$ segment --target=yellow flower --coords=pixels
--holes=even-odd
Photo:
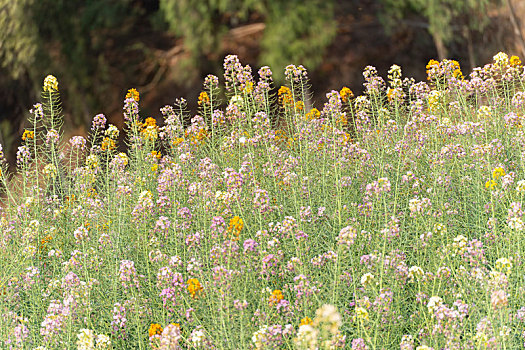
[[[228,232],[232,232],[234,236],[234,240],[238,240],[239,238],[240,233],[244,226],[244,223],[242,219],[238,216],[234,216],[230,221],[229,223]]]
[[[44,92],[53,92],[58,91],[58,82],[56,78],[52,75],[48,75],[44,80],[44,83],[43,88]]]
[[[152,156],[158,158],[156,159],[160,159],[162,155],[161,156],[161,152],[155,151],[155,150],[151,152],[151,154]]]
[[[340,91],[340,95],[343,102],[347,102],[347,100],[354,98],[354,94],[353,94],[352,90],[347,87],[343,87]]]
[[[464,77],[460,69],[458,68],[454,70],[453,73],[454,78],[456,78],[462,80],[464,79]]]
[[[277,304],[280,300],[285,299],[281,290],[274,290],[270,296],[269,299],[269,305],[271,306]]]
[[[207,93],[203,91],[204,92],[201,92],[198,98],[198,105],[201,106],[203,104],[208,104],[210,101],[210,99]]]
[[[362,307],[358,307],[355,309],[356,317],[358,320],[369,321],[369,314],[367,310]]]
[[[140,98],[139,96],[139,92],[134,88],[130,88],[132,89],[129,89],[126,95],[126,99],[131,98],[132,98],[136,101],[139,102]]]
[[[283,106],[288,106],[293,104],[293,99],[291,91],[288,87],[282,85],[278,91],[278,95],[279,101]]]
[[[48,164],[44,167],[43,172],[43,173],[46,177],[53,178],[57,175],[57,168],[52,164]]]
[[[498,167],[494,169],[492,175],[493,179],[496,180],[505,175],[506,174],[503,168],[499,167]]]
[[[305,116],[307,120],[313,119],[317,119],[320,118],[320,111],[318,109],[314,108],[312,108]]]
[[[183,142],[184,140],[184,138],[178,137],[179,138],[175,138],[172,142],[173,145],[177,145]]]
[[[116,146],[115,141],[111,139],[108,137],[104,137],[101,143],[101,147],[103,151],[110,150],[114,149]]]
[[[144,128],[151,127],[149,126],[155,127],[156,125],[156,119],[152,118],[153,117],[150,117],[146,118],[144,123],[143,126]]]
[[[518,67],[521,66],[522,63],[519,57],[514,55],[512,55],[509,61],[510,65],[514,67]]]
[[[247,82],[245,87],[242,90],[243,93],[248,94],[252,92],[253,90],[253,84],[250,80],[249,82]]]
[[[121,152],[117,155],[119,157],[121,161],[124,166],[127,166],[129,162],[129,158],[128,157],[125,153]]]
[[[434,75],[439,68],[440,67],[440,63],[437,61],[433,59],[431,59],[428,63],[426,67],[427,71],[427,78],[428,80],[432,80]]]
[[[511,261],[509,259],[505,258],[501,258],[497,260],[495,264],[495,268],[496,270],[507,274],[507,275],[511,272],[513,265]]]
[[[149,126],[146,127],[141,131],[142,135],[144,138],[150,140],[148,141],[153,141],[157,139],[158,135],[158,127],[149,125]]]
[[[34,131],[26,130],[25,130],[22,136],[22,140],[25,141],[30,139],[34,139]]]
[[[151,324],[148,331],[149,337],[151,337],[155,335],[161,335],[163,330],[162,326],[159,324]]]
[[[311,319],[307,316],[305,316],[300,322],[300,326],[305,325],[311,325],[313,323],[312,319]]]
[[[488,180],[490,181],[487,181],[485,185],[486,189],[493,190],[497,183],[495,182],[497,181],[492,180]]]
[[[203,289],[203,288],[198,279],[194,278],[192,278],[187,281],[188,286],[187,288],[190,294],[193,298],[197,298],[200,293]]]
[[[296,112],[302,111],[304,109],[304,105],[305,106],[303,101],[299,101],[295,104],[295,108]]]

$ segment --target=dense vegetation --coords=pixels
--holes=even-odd
[[[370,65],[364,70],[365,94],[356,97],[349,88],[329,92],[323,109],[309,108],[307,71],[301,66],[286,66],[286,84],[272,97],[272,72],[267,66],[260,69],[256,80],[250,67],[241,65],[236,56],[228,56],[224,63],[224,87],[227,103],[217,100],[222,85],[216,76],[207,76],[199,100],[199,111],[186,128],[182,123],[187,113],[184,99],[161,109],[162,120],[139,115],[140,92],[130,88],[123,106],[125,130],[109,125],[102,113],[93,118],[89,139],[77,136],[61,143],[61,119],[58,81],[52,75],[45,78],[41,103],[34,106],[18,152],[16,177],[8,174],[4,161],[1,176],[5,192],[0,221],[0,337],[5,347],[15,349],[231,349],[336,349],[516,349],[524,345],[525,304],[522,200],[525,192],[524,152],[525,72],[519,57],[498,53],[493,62],[465,76],[456,61],[429,61],[427,83],[403,78],[400,66],[393,65],[385,82]],[[127,153],[117,151],[119,133],[126,133]]]

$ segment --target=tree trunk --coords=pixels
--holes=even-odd
[[[447,49],[443,41],[442,37],[438,34],[432,34],[435,46],[436,46],[437,51],[439,60],[441,61],[446,58],[448,54]]]

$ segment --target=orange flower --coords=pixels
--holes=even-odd
[[[203,288],[198,279],[194,278],[192,278],[187,281],[188,286],[187,288],[189,292],[193,298],[197,298],[200,293],[203,289]]]
[[[139,92],[134,88],[130,89],[129,89],[126,95],[126,99],[131,98],[138,102],[140,100],[139,96]]]
[[[151,126],[155,127],[156,125],[156,120],[154,118],[150,117],[149,117],[147,119],[146,117],[145,123],[144,121],[143,127],[146,128],[149,126]]]
[[[314,108],[312,108],[306,115],[306,119],[308,120],[312,119],[316,119],[320,118],[320,111],[318,109]]]
[[[300,322],[300,326],[305,325],[309,325],[313,324],[312,318],[311,320],[308,316],[305,316]]]
[[[25,130],[22,136],[22,140],[25,141],[30,139],[34,139],[34,131],[26,130]]]
[[[155,335],[161,335],[163,330],[163,329],[160,324],[151,324],[148,331],[149,337],[151,337]]]
[[[281,290],[274,290],[269,298],[269,302],[270,306],[277,304],[280,300],[285,299]]]
[[[234,240],[238,240],[239,238],[240,233],[244,226],[243,219],[238,216],[234,216],[230,221],[229,223],[228,232],[232,232],[234,236]]]
[[[428,63],[426,67],[427,71],[426,70],[428,80],[432,80],[432,79],[437,72],[440,66],[440,63],[437,61],[433,59],[431,59]]]
[[[347,102],[347,100],[354,98],[354,94],[353,94],[352,90],[347,87],[343,87],[340,92],[340,95],[343,102]]]
[[[198,98],[198,105],[201,106],[202,104],[206,104],[210,103],[210,99],[208,95],[204,90],[203,92],[201,92]]]
[[[101,144],[101,147],[103,151],[110,150],[114,149],[116,146],[115,141],[107,137],[104,137]]]
[[[278,95],[279,101],[283,106],[288,106],[293,105],[293,99],[291,91],[288,87],[282,85],[278,91]]]

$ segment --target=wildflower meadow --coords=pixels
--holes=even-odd
[[[525,71],[519,57],[498,53],[493,62],[466,75],[455,60],[430,61],[427,66],[428,81],[418,82],[402,76],[401,66],[393,65],[384,80],[371,65],[364,69],[364,94],[357,96],[347,87],[329,92],[320,111],[313,107],[306,69],[292,65],[285,68],[286,84],[280,88],[274,85],[270,68],[262,67],[256,74],[232,55],[225,58],[223,80],[209,74],[204,81],[196,115],[190,115],[182,98],[160,110],[158,118],[140,115],[140,92],[130,88],[123,103],[124,129],[109,124],[103,114],[94,116],[89,136],[63,140],[59,84],[54,76],[46,76],[40,103],[33,106],[17,155],[15,174],[10,173],[2,151],[0,182],[3,190],[0,221],[0,348],[5,349],[354,349],[436,350],[441,349],[521,349],[525,342],[525,230],[523,201],[525,194]]]

